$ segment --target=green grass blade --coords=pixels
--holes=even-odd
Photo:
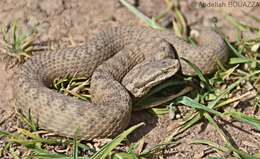
[[[228,38],[224,38],[225,43],[226,43],[231,50],[236,56],[241,58],[245,58],[244,54],[243,56],[242,54],[242,50],[243,52],[242,48],[239,52],[227,39]]]
[[[18,111],[18,116],[21,121],[25,124],[29,126],[33,131],[37,131],[38,130],[38,126],[36,121],[31,117],[31,113],[29,111],[29,116],[28,117],[24,115],[19,112]]]
[[[139,18],[145,23],[152,28],[162,30],[166,29],[164,28],[159,25],[153,20],[149,18],[137,9],[132,5],[125,0],[119,0],[126,8]]]
[[[78,159],[78,142],[76,138],[74,138],[73,143],[73,159]]]
[[[176,128],[176,131],[168,137],[166,138],[166,142],[170,141],[174,138],[173,137],[177,136],[177,135],[182,133],[184,132],[195,124],[199,122],[202,118],[201,113],[197,113],[199,114],[194,115],[191,119],[186,121],[182,124],[181,125],[177,130]]]
[[[80,130],[81,129],[77,128],[74,135],[73,142],[73,159],[78,159],[78,155],[79,151],[78,152],[79,145],[79,141],[76,139],[78,139],[78,135],[80,131]]]
[[[240,31],[244,31],[246,28],[246,26],[237,20],[237,19],[230,15],[226,15],[226,17],[227,21],[228,21],[236,28]]]
[[[158,151],[163,149],[164,148],[170,145],[173,146],[180,144],[180,142],[172,141],[174,142],[166,142],[155,145],[153,147],[149,148],[146,149],[141,152],[140,156],[144,156],[143,157],[147,156],[153,152],[158,152]]]
[[[240,158],[243,159],[259,159],[259,158],[249,154],[241,150],[237,149],[230,145],[226,145],[226,146],[229,150],[234,152],[239,155]]]
[[[8,40],[7,29],[5,28],[1,28],[1,32],[3,36],[2,37],[4,44],[8,45],[6,44],[8,44]]]
[[[18,45],[17,47],[17,25],[16,20],[13,24],[13,44],[15,49],[17,49]]]
[[[202,139],[190,139],[192,140],[188,140],[188,144],[200,144],[209,145],[209,146],[214,148],[215,149],[220,151],[227,152],[230,150],[224,146],[219,145],[211,141]]]
[[[60,154],[52,152],[50,152],[40,149],[32,148],[34,149],[31,149],[33,153],[34,154],[29,157],[37,157],[37,159],[74,159],[74,157],[71,157],[64,154]],[[88,159],[90,158],[84,157],[78,157],[78,159]]]
[[[165,108],[153,108],[149,111],[152,113],[157,115],[161,115],[169,113],[169,108],[167,107],[163,107]]]
[[[177,22],[175,23],[174,21],[174,30],[177,36],[182,37],[186,39],[187,39],[187,25],[185,20],[182,14],[178,8],[175,8],[175,13]]]
[[[190,37],[187,37],[187,41],[190,45],[191,44],[192,47],[196,48],[197,46],[196,42],[194,41],[192,37],[188,36]]]
[[[129,153],[123,152],[119,153],[117,153],[111,157],[113,158],[111,159],[137,159],[139,158],[135,155]]]
[[[242,11],[245,15],[250,17],[251,18],[255,20],[255,21],[260,23],[260,18],[255,16],[251,14],[246,12],[247,11]]]
[[[6,131],[0,131],[0,137],[4,137],[12,135],[12,134]]]
[[[202,72],[196,65],[192,63],[188,60],[184,58],[180,58],[183,60],[192,67],[195,72],[198,76],[201,81],[205,83],[205,85],[208,90],[212,90],[213,89],[210,84],[208,79],[204,76]]]
[[[139,123],[141,124],[138,124],[126,130],[119,135],[109,143],[104,146],[99,150],[101,151],[99,151],[90,158],[92,159],[104,159],[110,154],[113,149],[117,146],[132,132],[136,129],[144,125],[144,123]]]
[[[257,70],[248,75],[240,78],[240,79],[236,81],[230,85],[229,85],[227,89],[223,90],[217,98],[213,101],[209,103],[208,107],[210,108],[214,108],[221,99],[233,89],[239,85],[242,81],[246,79],[256,75],[260,73],[260,70]]]
[[[134,103],[134,107],[138,106],[145,105],[145,103],[149,103],[156,100],[157,99],[151,98],[149,98],[153,95],[157,93],[162,91],[163,89],[175,86],[178,86],[187,84],[187,81],[179,80],[169,80],[167,81],[166,81],[159,85],[155,87],[144,96],[138,100]],[[149,101],[146,101],[147,100]]]
[[[208,140],[192,139],[187,142],[190,144],[202,144],[207,145],[219,151],[226,152],[226,153],[230,152],[230,151],[235,153],[242,159],[257,159],[256,157],[244,152],[244,151],[239,150],[230,145],[228,145],[222,146]]]
[[[14,148],[10,148],[10,150],[9,151],[13,158],[14,159],[20,159],[19,154],[18,156],[18,152],[16,152]]]
[[[204,116],[209,122],[217,131],[219,134],[223,139],[225,143],[231,145],[231,142],[230,142],[228,137],[226,136],[224,132],[218,125],[214,120],[208,113],[204,113]]]
[[[229,64],[236,64],[247,63],[252,62],[252,60],[248,58],[244,58],[237,57],[233,58],[230,58],[229,60]]]
[[[40,137],[38,135],[34,134],[31,132],[27,130],[20,128],[18,128],[18,132],[22,133],[20,134],[24,134],[24,135],[33,139],[39,139]]]
[[[222,91],[218,97],[213,101],[211,101],[208,105],[209,108],[214,108],[221,99],[233,89],[239,85],[244,78],[242,78],[240,79],[228,86],[228,88]]]
[[[18,143],[22,145],[27,146],[39,143],[46,143],[51,145],[55,144],[59,144],[60,142],[49,139],[45,139],[41,138],[43,139],[30,139],[32,140],[26,139],[10,139],[7,141],[12,142]]]
[[[245,114],[234,110],[235,109],[231,109],[227,111],[226,110],[224,114],[228,115],[237,120],[248,124],[255,128],[256,130],[260,131],[260,119],[256,117],[252,116],[249,116]]]
[[[187,105],[185,106],[189,106],[196,109],[203,110],[207,112],[218,116],[224,118],[224,115],[221,113],[211,108],[205,106],[186,96],[184,96],[180,98],[179,99],[177,102],[177,103]]]

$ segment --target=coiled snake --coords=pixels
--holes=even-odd
[[[222,38],[215,32],[210,29],[202,28],[198,40],[198,47],[193,47],[185,41],[177,37],[171,31],[161,31],[147,28],[146,27],[117,27],[101,32],[91,39],[83,46],[61,49],[55,52],[47,52],[38,54],[34,56],[19,67],[14,78],[14,82],[13,86],[15,94],[16,106],[26,114],[30,112],[34,119],[36,119],[40,127],[65,136],[73,137],[77,129],[79,129],[79,137],[89,140],[95,138],[109,137],[117,134],[124,130],[128,125],[131,115],[132,106],[131,99],[128,90],[135,96],[140,96],[149,90],[150,88],[163,80],[172,76],[179,70],[185,75],[194,75],[194,70],[184,61],[176,57],[181,57],[187,59],[191,62],[199,67],[205,74],[211,73],[217,68],[216,59],[224,63],[227,59],[227,48]],[[79,100],[59,93],[49,88],[54,78],[68,75],[73,75],[76,71],[78,76],[91,77],[91,87],[92,103]]]

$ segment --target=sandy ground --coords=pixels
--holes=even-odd
[[[90,36],[99,31],[108,27],[122,25],[145,25],[140,20],[133,15],[116,0],[59,0],[0,0],[0,25],[3,26],[11,23],[12,21],[17,20],[18,24],[23,28],[36,27],[40,34],[40,41],[48,41],[55,40],[60,42],[61,46],[68,46],[70,38],[77,44],[84,43]],[[223,11],[230,13],[237,18],[244,21],[246,24],[255,25],[259,27],[259,23],[254,22],[253,20],[244,16],[243,12],[247,12],[253,15],[260,15],[260,6],[256,7],[228,7],[226,6],[200,7],[200,1],[192,1],[188,0],[181,2],[181,9],[185,14],[188,24],[197,24],[209,26],[213,17],[217,17],[218,21],[217,25],[221,28],[231,41],[235,41],[235,30],[223,17]],[[147,123],[145,127],[135,132],[130,139],[134,141],[140,139],[140,137],[145,136],[145,141],[151,145],[157,144],[165,138],[174,128],[177,121],[170,120],[167,115],[159,118],[144,112],[138,112],[133,115],[133,120],[132,124],[142,120]],[[218,120],[225,130],[238,146],[251,153],[256,153],[260,148],[260,136],[251,130],[249,126],[236,122],[231,122]],[[0,66],[0,88],[1,92],[0,101],[0,120],[7,118],[12,111],[13,101],[11,85],[11,80],[12,70],[8,71],[4,70],[4,65],[1,61]],[[174,148],[169,149],[166,153],[165,158],[201,158],[204,151],[207,151],[208,147],[201,145],[189,145],[184,143]],[[183,140],[194,138],[201,139],[209,139],[218,143],[224,143],[211,126],[202,122],[185,133],[181,135]],[[136,4],[141,11],[150,17],[156,16],[166,8],[165,3],[161,0],[137,0]],[[15,121],[15,117],[10,118],[0,128],[6,130],[12,130],[12,125],[10,121]],[[255,36],[251,32],[245,36]],[[252,110],[249,106],[248,111]],[[130,1],[134,4],[134,0]]]

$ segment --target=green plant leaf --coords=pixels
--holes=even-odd
[[[233,118],[237,120],[248,124],[255,128],[256,130],[260,131],[260,119],[256,117],[252,116],[249,116],[243,113],[237,111],[233,109],[230,109],[226,111],[225,112],[224,114],[228,115]]]
[[[96,153],[90,158],[92,159],[105,159],[105,157],[107,157],[115,147],[119,145],[128,135],[136,129],[144,125],[143,121],[142,123],[136,125],[131,127],[131,128],[128,129],[123,132],[115,138],[109,143],[104,146]]]
[[[208,90],[212,90],[213,88],[210,84],[208,79],[204,76],[202,72],[196,65],[192,63],[188,60],[184,58],[180,58],[183,60],[187,63],[192,67],[196,74],[202,82],[204,82],[206,87]]]
[[[166,29],[158,25],[155,21],[155,20],[149,18],[133,6],[131,4],[124,0],[119,0],[125,7],[139,18],[149,26],[152,28],[162,30]]]
[[[207,107],[203,105],[188,97],[184,96],[180,98],[179,99],[177,102],[178,103],[183,104],[187,106],[189,106],[196,109],[203,110],[207,112],[218,116],[224,118],[224,115],[221,113],[211,108]]]

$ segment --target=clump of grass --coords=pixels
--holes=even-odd
[[[0,131],[0,138],[5,141],[3,145],[0,145],[0,157],[18,158],[25,158],[54,159],[63,158],[70,159],[83,159],[87,158],[94,159],[103,159],[107,157],[116,155],[117,157],[125,155],[122,152],[120,155],[119,151],[112,151],[121,144],[121,142],[125,141],[125,138],[136,129],[144,125],[144,123],[140,123],[126,130],[120,134],[110,142],[104,145],[105,146],[100,145],[102,148],[94,147],[91,142],[84,142],[77,139],[76,133],[74,139],[59,137],[52,135],[45,131],[37,130],[32,132],[22,128],[17,128],[17,131],[15,133],[11,133],[4,131]],[[82,157],[78,156],[81,155]]]
[[[37,51],[33,46],[33,45],[38,37],[38,33],[37,33],[36,29],[31,29],[27,31],[21,31],[19,27],[16,22],[14,22],[8,27],[4,27],[1,29],[2,37],[1,43],[2,43],[3,48],[1,48],[1,53],[3,57],[3,60],[7,62],[7,68],[12,68],[15,64],[22,63],[27,59],[31,57],[32,53],[32,52]]]
[[[58,78],[54,79],[52,86],[52,88],[63,94],[71,96],[76,97],[83,100],[90,101],[91,99],[91,97],[89,92],[90,88],[90,80],[84,77],[76,77],[76,73],[74,76],[70,77],[66,77]]]

